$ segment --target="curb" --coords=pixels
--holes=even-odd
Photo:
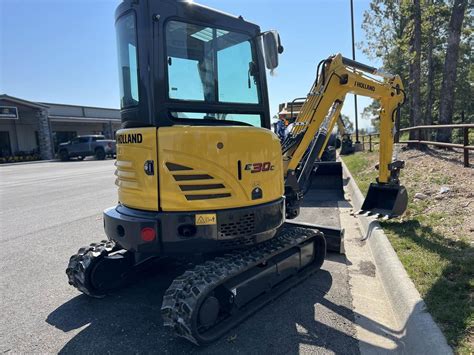
[[[36,164],[52,162],[59,161],[58,159],[53,159],[49,160],[39,160],[22,162],[10,163],[6,163],[0,164],[0,167],[5,166],[14,166],[32,164]]]
[[[430,354],[453,354],[453,353],[440,329],[426,309],[426,305],[412,282],[385,234],[377,220],[368,217],[360,216],[358,218],[364,235],[370,232],[367,242],[373,254],[382,283],[402,333],[403,353]],[[341,160],[344,177],[348,178],[347,190],[351,196],[354,211],[360,210],[364,197],[344,162]]]

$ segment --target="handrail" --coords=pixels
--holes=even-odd
[[[471,150],[473,150],[474,146],[453,143],[439,142],[428,141],[420,140],[408,140],[404,141],[400,141],[399,143],[404,144],[415,143],[420,144],[418,143],[429,145],[433,145],[445,147],[456,148]]]
[[[423,125],[411,127],[400,129],[400,132],[404,132],[416,130],[420,131],[424,129],[440,129],[444,128],[459,129],[463,129],[464,132],[463,137],[464,142],[461,144],[443,142],[439,142],[423,140],[408,140],[396,142],[402,144],[419,144],[430,145],[442,147],[463,149],[464,161],[464,166],[469,168],[469,151],[474,150],[474,146],[469,144],[469,135],[468,133],[469,129],[474,129],[474,124],[468,123],[463,123],[461,124],[431,125]],[[379,136],[379,133],[369,133],[371,134],[361,135],[363,147],[365,144],[365,137],[369,137],[369,151],[372,151],[372,145],[378,142],[372,142],[372,136]]]
[[[432,129],[451,128],[474,128],[474,124],[448,124],[444,125],[424,125],[411,127],[405,128],[400,129],[400,132],[415,130],[424,129]]]

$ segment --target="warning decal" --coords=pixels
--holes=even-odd
[[[216,224],[217,220],[216,218],[216,214],[197,214],[195,217],[195,224],[198,225],[212,225]]]

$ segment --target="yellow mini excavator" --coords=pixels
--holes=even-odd
[[[176,334],[198,344],[212,342],[265,304],[322,266],[327,248],[336,248],[341,235],[329,228],[289,222],[299,214],[299,206],[322,153],[348,92],[380,100],[380,155],[377,181],[371,185],[362,209],[365,213],[390,218],[401,215],[407,206],[407,194],[397,178],[404,162],[392,160],[394,116],[405,98],[400,78],[338,55],[333,55],[319,63],[316,78],[291,131],[282,143],[271,130],[265,69],[274,70],[278,64],[278,55],[283,51],[278,34],[274,31],[261,32],[258,26],[244,20],[194,3],[170,0],[124,0],[116,10],[122,129],[117,132],[116,184],[118,188],[118,205],[104,211],[104,227],[108,240],[82,248],[71,257],[66,271],[70,284],[89,296],[101,297],[131,281],[138,270],[157,258],[175,256],[189,258],[199,253],[201,260],[173,281],[164,295],[161,311],[164,324],[172,328]]]

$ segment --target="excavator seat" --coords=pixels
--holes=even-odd
[[[366,197],[359,213],[367,216],[374,215],[378,217],[382,217],[385,219],[394,218],[402,215],[407,208],[408,200],[408,194],[404,186],[393,184],[386,184],[372,183],[370,186]]]

